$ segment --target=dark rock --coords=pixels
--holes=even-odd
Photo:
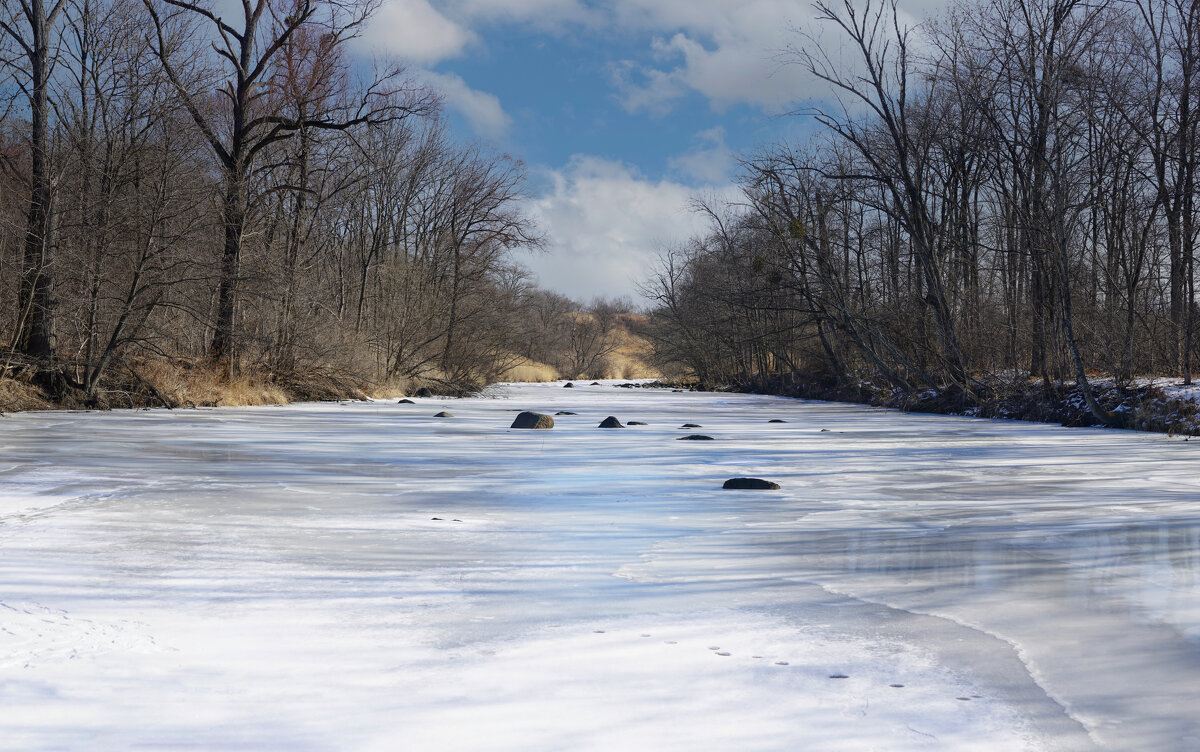
[[[691,434],[684,436],[680,437],[676,440],[714,440],[713,437],[705,435],[699,434]]]
[[[432,390],[427,387],[420,387],[414,394],[415,397],[424,398],[429,398],[435,396]]]
[[[564,384],[564,388],[574,388],[575,385],[571,382],[566,382],[568,383]]]
[[[398,400],[397,404],[415,404],[414,400],[409,399],[406,398]]]
[[[702,427],[701,425],[692,423],[686,423],[681,426],[681,428],[695,428]]]
[[[787,423],[787,421],[786,420],[778,419],[772,419],[767,422],[770,423]]]
[[[819,432],[830,432],[830,430],[826,428],[822,428]]]
[[[608,416],[599,424],[598,428],[625,428],[616,417],[612,416]]]
[[[600,383],[596,381],[594,381],[589,385],[598,386],[600,385]]]
[[[682,389],[673,389],[672,392],[675,393],[681,393],[685,391]]]
[[[518,414],[510,428],[519,429],[548,429],[553,428],[554,422],[551,416],[535,412],[525,411]]]
[[[558,411],[555,415],[566,416],[577,415],[577,413],[569,411]]]
[[[629,426],[643,426],[648,425],[647,423],[639,421],[630,421],[626,424]]]
[[[434,415],[433,417],[440,418],[450,418],[454,417],[450,412],[443,411]]]
[[[780,489],[779,484],[759,478],[752,478],[740,477],[727,480],[723,485],[723,489],[754,490],[776,490]]]

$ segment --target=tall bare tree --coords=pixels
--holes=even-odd
[[[28,138],[29,168],[23,177],[29,194],[17,322],[9,354],[19,352],[33,361],[39,382],[54,392],[60,392],[63,384],[55,362],[55,325],[52,176],[50,141],[51,109],[49,95],[59,25],[67,0],[52,0],[48,7],[46,0],[14,0],[5,3],[0,28],[17,49],[16,59],[4,61],[14,72],[27,102],[29,122]]]
[[[224,236],[216,293],[216,307],[210,352],[213,360],[234,367],[237,350],[235,323],[245,231],[255,203],[249,193],[251,173],[259,156],[270,147],[307,131],[340,130],[426,113],[436,104],[435,94],[403,80],[399,68],[383,73],[338,108],[282,110],[279,105],[286,83],[272,77],[302,35],[311,39],[315,59],[336,55],[374,10],[374,0],[243,0],[238,20],[231,23],[209,7],[185,0],[144,0],[153,22],[156,53],[194,121],[215,155],[222,175],[222,213]],[[200,53],[205,48],[192,43],[192,24],[199,24],[217,60],[210,74],[220,83],[215,92],[199,91],[184,72],[190,63],[183,58]],[[328,74],[318,71],[311,85],[324,85]]]

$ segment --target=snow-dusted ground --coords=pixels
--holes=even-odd
[[[0,418],[0,749],[559,750],[1200,750],[1200,444],[1158,435],[898,413],[865,407],[754,396],[618,389],[608,384],[567,390],[555,385],[502,386],[480,399],[209,410],[24,414]],[[509,431],[513,410],[573,410],[550,431]],[[743,474],[780,481],[781,491],[722,491],[722,481]],[[699,422],[715,442],[676,441],[684,422]],[[595,428],[609,414],[651,424],[616,431]]]

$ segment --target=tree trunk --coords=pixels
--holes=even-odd
[[[235,324],[237,293],[240,270],[241,247],[247,211],[243,177],[235,174],[228,181],[223,202],[223,212],[225,223],[225,232],[217,294],[217,308],[214,332],[210,348],[210,355],[215,364],[222,365],[229,375],[235,372],[237,353],[233,335]]]
[[[52,197],[48,159],[48,128],[49,26],[43,0],[31,0],[29,7],[32,36],[30,112],[31,122],[31,196],[27,219],[21,286],[21,307],[27,311],[19,339],[19,350],[34,362],[36,370],[36,382],[54,392],[60,391],[62,384],[54,360],[54,321],[52,219]]]

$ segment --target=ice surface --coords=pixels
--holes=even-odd
[[[445,402],[312,404],[275,408],[23,414],[0,418],[0,749],[559,750],[1196,750],[1200,737],[1200,444],[1158,435],[894,413],[872,408],[766,397],[553,385],[507,385],[453,404],[454,419],[433,418]],[[514,413],[572,411],[547,432],[509,430]],[[738,475],[781,482],[780,491],[724,491],[720,484]],[[609,414],[650,424],[633,431],[598,431],[596,423]],[[676,442],[684,422],[700,423],[714,442]]]

